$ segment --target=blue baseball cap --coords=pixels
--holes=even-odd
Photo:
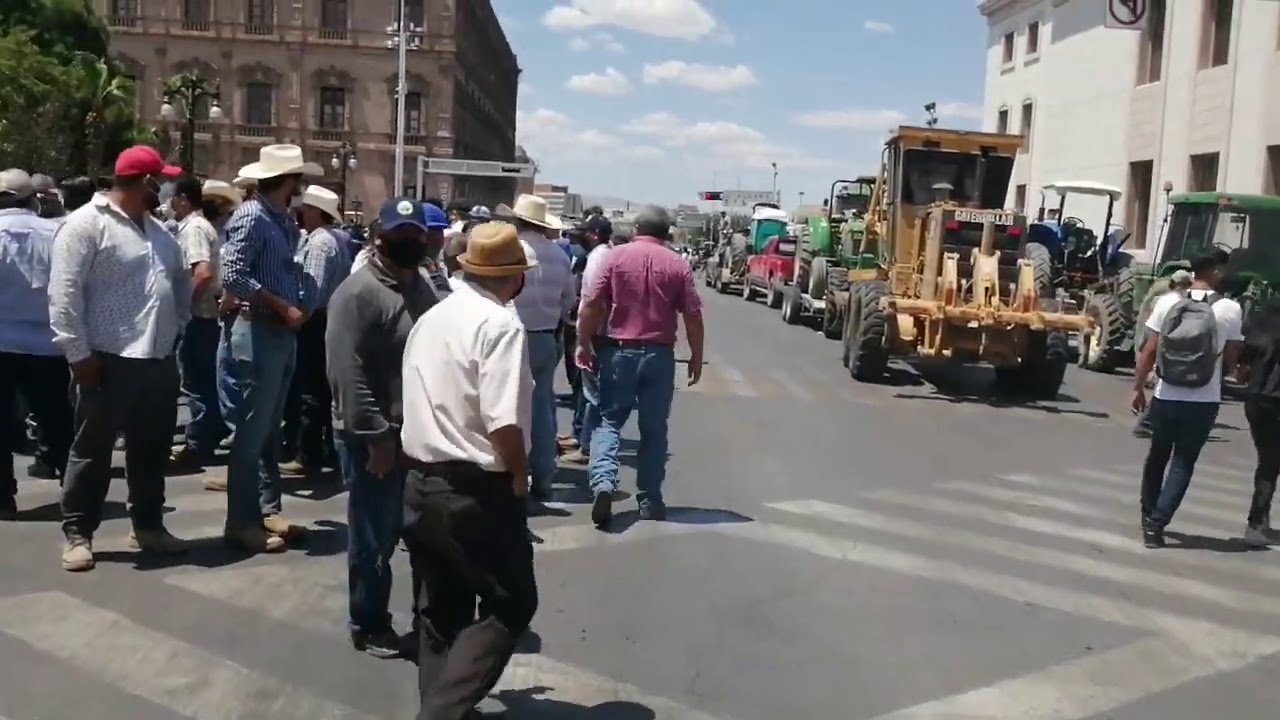
[[[379,224],[380,230],[385,231],[406,225],[411,225],[425,231],[429,228],[422,203],[407,197],[400,197],[389,200],[382,205],[379,212]]]
[[[426,227],[430,229],[445,229],[450,228],[451,224],[445,211],[433,204],[429,203],[423,203],[426,222]]]

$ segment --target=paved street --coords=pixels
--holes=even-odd
[[[1236,543],[1250,496],[1252,452],[1238,406],[1227,406],[1164,551],[1144,550],[1137,532],[1137,469],[1145,446],[1130,436],[1124,378],[1071,372],[1059,401],[1013,408],[987,397],[983,371],[900,370],[888,386],[854,384],[839,363],[839,346],[811,330],[783,325],[775,310],[706,291],[709,359],[703,385],[680,391],[673,411],[668,523],[638,523],[629,501],[611,534],[590,528],[578,471],[565,470],[556,502],[533,520],[542,603],[531,634],[490,704],[517,719],[638,720],[657,718],[903,720],[952,718],[1182,720],[1271,718],[1280,699],[1280,568],[1272,552],[1247,552]],[[311,527],[305,546],[283,555],[240,559],[210,539],[176,565],[155,565],[125,547],[124,483],[118,480],[98,542],[99,568],[86,576],[58,569],[57,484],[28,481],[20,483],[21,522],[0,529],[0,719],[9,720],[72,718],[321,720],[412,717],[417,705],[415,669],[406,662],[374,660],[351,650],[345,635],[345,497],[333,483],[310,486],[292,481],[285,513]],[[212,538],[220,532],[225,497],[202,491],[198,476],[170,480],[168,525],[178,536]],[[407,630],[409,587],[402,582],[394,593],[399,626]],[[397,578],[409,576],[401,553]]]

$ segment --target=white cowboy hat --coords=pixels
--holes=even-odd
[[[303,151],[299,146],[290,144],[276,144],[261,147],[259,161],[242,167],[238,173],[242,177],[254,181],[287,175],[299,174],[319,177],[324,175],[323,169],[318,163],[304,161]]]
[[[237,207],[242,204],[243,198],[242,191],[230,184],[223,181],[211,179],[205,181],[202,187],[202,196],[215,198],[229,202],[233,207]]]
[[[300,204],[314,207],[328,214],[332,220],[337,220],[340,216],[338,195],[329,189],[316,185],[310,185],[304,190],[300,200]]]
[[[241,176],[236,176],[231,183],[234,187],[244,190],[258,186],[258,181],[254,179],[248,178]]]
[[[516,218],[548,229],[557,230],[563,229],[563,223],[553,215],[548,215],[547,203],[545,199],[536,195],[522,194],[517,199],[511,213]]]

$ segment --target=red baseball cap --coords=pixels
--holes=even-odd
[[[176,166],[168,165],[156,149],[146,145],[136,145],[125,150],[117,157],[114,169],[114,175],[121,177],[153,175],[161,175],[167,177],[175,177],[182,174],[182,169]]]

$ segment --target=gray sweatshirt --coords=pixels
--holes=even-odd
[[[402,421],[401,399],[402,395],[401,368],[406,340],[416,320],[436,302],[436,295],[420,273],[411,273],[409,282],[403,285],[383,265],[380,259],[375,257],[340,284],[329,303],[325,347],[327,374],[333,398],[333,429],[369,442],[396,434]]]

